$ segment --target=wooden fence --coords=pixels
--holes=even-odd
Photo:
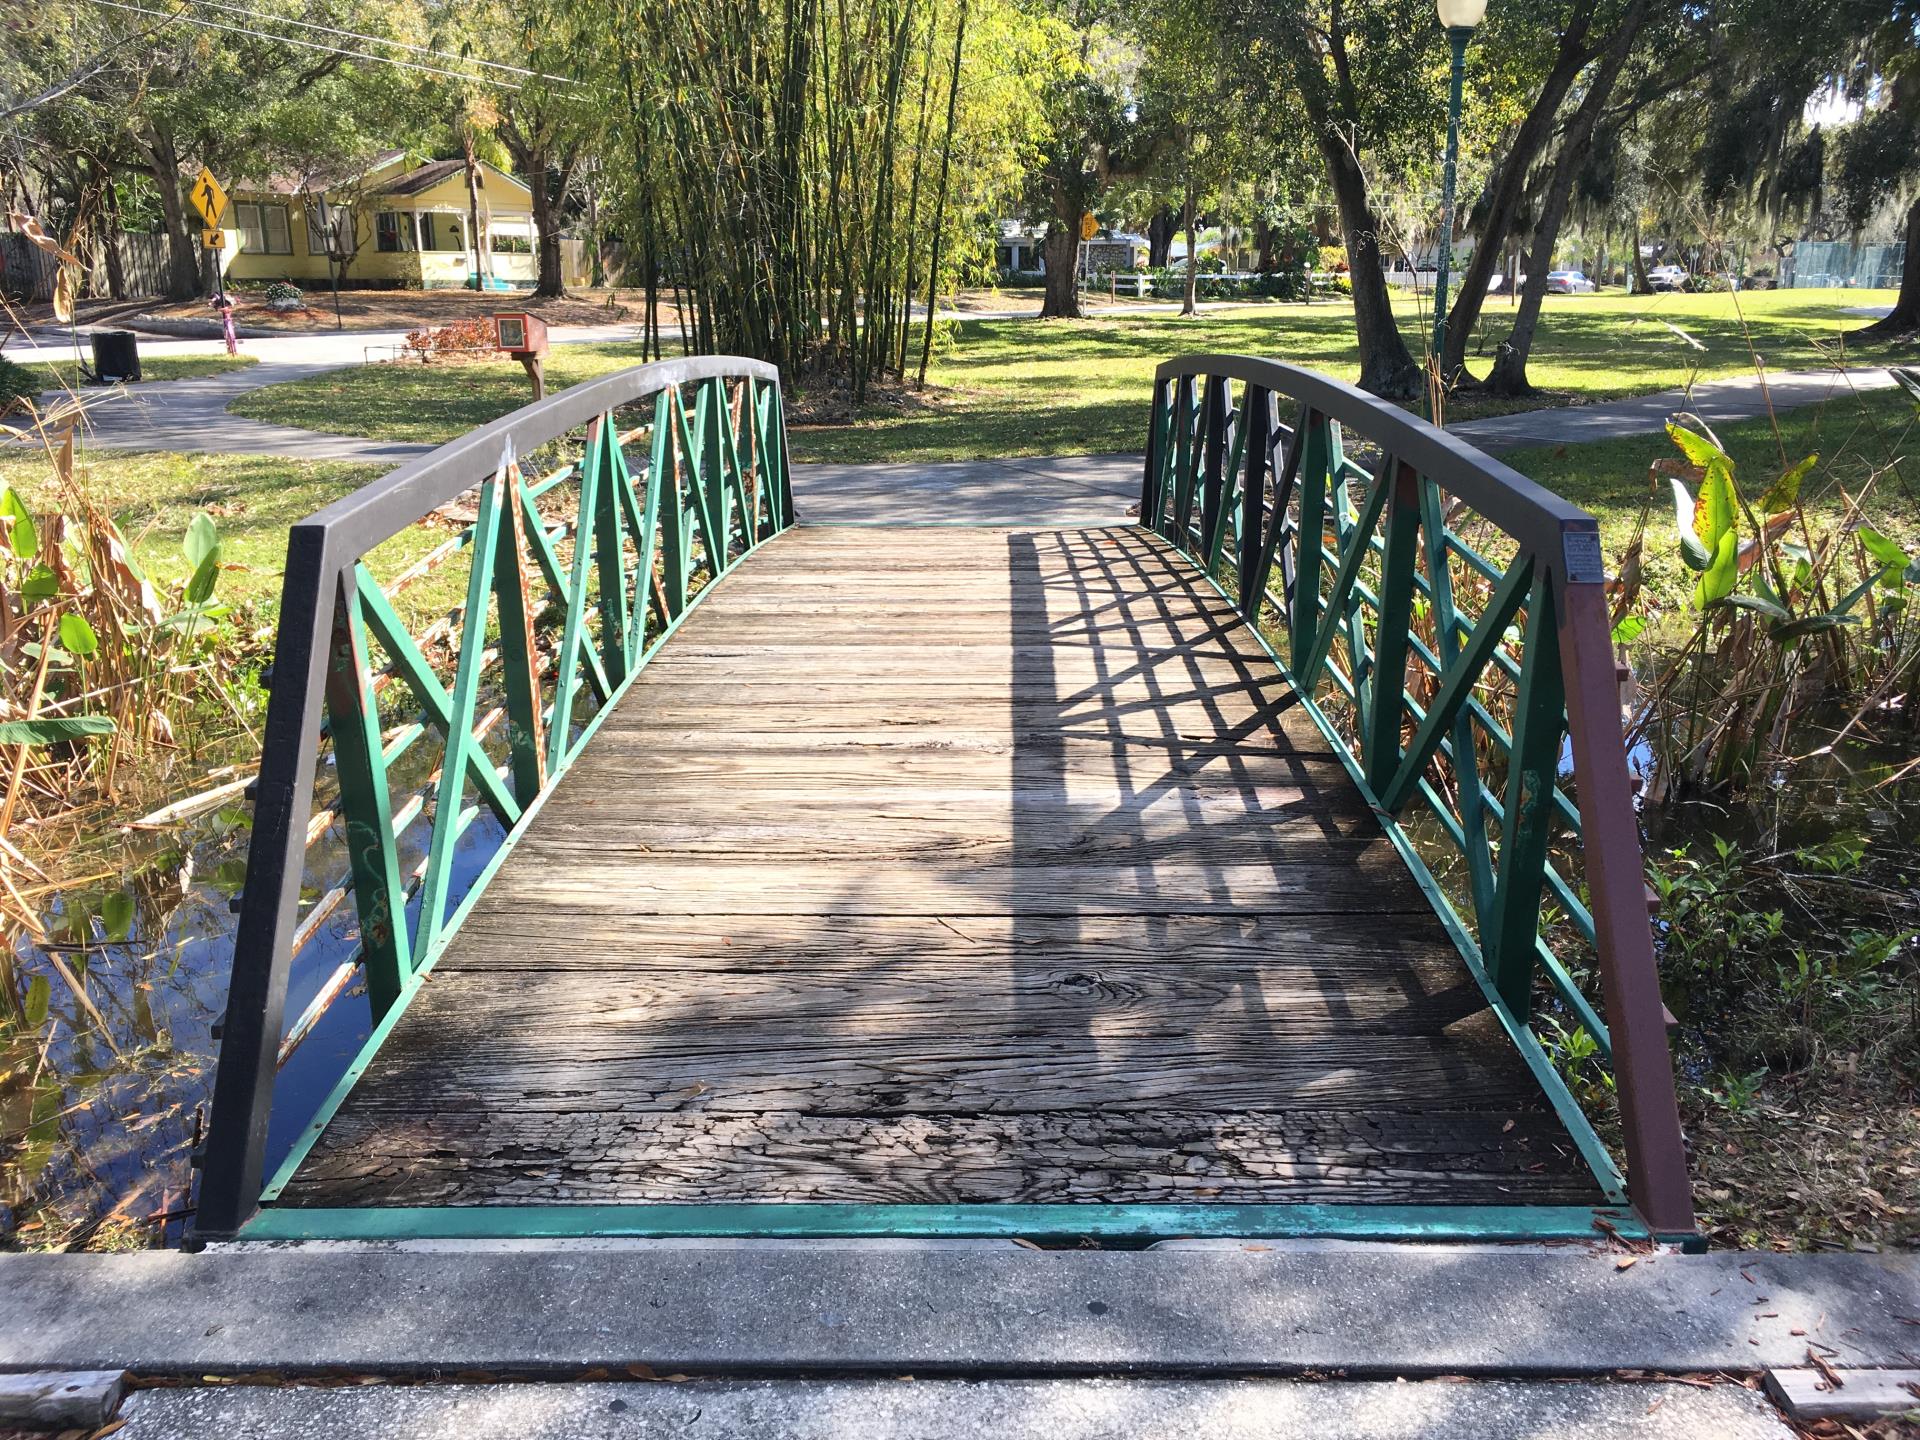
[[[57,258],[29,242],[23,234],[0,234],[0,287],[10,300],[46,303],[52,299],[58,268]],[[158,234],[124,233],[115,239],[123,274],[125,299],[164,295],[167,287],[168,253],[166,236]],[[105,247],[96,241],[86,257],[90,264],[80,292],[85,296],[106,297],[109,293]]]

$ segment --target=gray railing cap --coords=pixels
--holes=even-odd
[[[1570,531],[1598,531],[1596,518],[1487,453],[1393,404],[1324,374],[1278,361],[1243,355],[1200,354],[1177,357],[1161,363],[1156,372],[1156,386],[1176,378],[1215,376],[1243,381],[1294,398],[1347,427],[1461,499],[1557,569],[1563,566],[1564,535]]]
[[[321,509],[293,528],[321,528],[335,553],[360,555],[492,474],[508,442],[522,456],[615,408],[676,385],[717,378],[751,378],[778,386],[779,370],[765,362],[737,356],[698,356],[639,365],[572,386],[492,421],[396,468],[392,472]]]

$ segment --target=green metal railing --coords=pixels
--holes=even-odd
[[[764,541],[794,523],[778,373],[759,362],[721,357],[644,365],[561,393],[461,437],[291,529],[269,712],[196,1225],[200,1239],[231,1235],[285,1182],[377,1049],[509,851],[613,703],[706,590]],[[357,973],[364,975],[374,1032],[272,1179],[262,1184],[276,1071]],[[466,556],[464,604],[416,637],[366,562],[371,550],[472,493],[471,517],[434,557]],[[358,919],[358,945],[289,1029],[282,1029],[291,958],[325,913],[350,898]],[[346,874],[301,913],[308,846],[336,818],[346,833]],[[330,755],[335,793],[313,809],[321,756]],[[522,462],[547,456],[553,467],[530,479]]]
[[[1255,627],[1366,795],[1609,1197],[1630,1200],[1654,1233],[1680,1236],[1693,1231],[1689,1187],[1649,928],[1596,521],[1504,465],[1394,407],[1311,371],[1243,357],[1197,356],[1167,362],[1157,372],[1140,520],[1199,564]],[[1564,1033],[1585,1032],[1611,1069],[1628,1165],[1623,1177],[1536,1034],[1536,986],[1562,1006]],[[1605,1002],[1597,1006],[1541,929],[1548,906],[1592,953]]]

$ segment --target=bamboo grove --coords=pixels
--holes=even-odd
[[[804,385],[810,376],[843,379],[854,400],[864,400],[874,384],[925,371],[933,332],[914,321],[974,248],[996,196],[996,178],[1017,164],[1019,105],[998,105],[968,74],[982,47],[997,44],[990,0],[707,0],[630,1],[618,34],[617,83],[629,163],[621,165],[630,281],[646,290],[650,350],[659,354],[659,313],[669,303],[684,317],[683,345],[692,352],[747,354],[766,359]]]

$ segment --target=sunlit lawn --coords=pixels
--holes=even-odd
[[[159,586],[179,585],[193,570],[180,547],[193,516],[204,511],[213,519],[221,539],[223,570],[217,595],[230,600],[277,605],[290,525],[381,475],[388,466],[251,456],[123,452],[82,449],[77,473],[88,494],[108,511],[133,546],[137,564]],[[0,482],[20,490],[36,513],[45,514],[55,507],[44,458],[10,455],[0,458]],[[414,525],[369,557],[377,575],[392,575],[447,536],[445,530]]]
[[[1160,360],[1179,353],[1222,351],[1269,356],[1351,379],[1358,375],[1350,311],[1338,301],[1214,311],[1186,320],[1165,314],[1070,321],[968,321],[953,327],[951,344],[936,356],[927,403],[904,409],[877,406],[851,425],[795,427],[791,438],[796,461],[922,461],[1123,451],[1142,448],[1151,372]],[[1869,321],[1844,309],[1891,301],[1893,292],[1800,290],[1729,295],[1584,296],[1549,299],[1530,371],[1544,404],[1587,403],[1752,372],[1755,352],[1774,370],[1824,366],[1823,346]],[[382,365],[337,372],[248,394],[232,407],[237,414],[328,432],[439,443],[527,402],[527,381],[516,363],[451,366]],[[550,387],[567,386],[635,363],[630,344],[556,345],[546,368]],[[1470,351],[1470,367],[1483,374],[1506,327],[1506,305],[1493,299]],[[1410,296],[1401,298],[1402,327],[1416,352],[1427,321]]]

